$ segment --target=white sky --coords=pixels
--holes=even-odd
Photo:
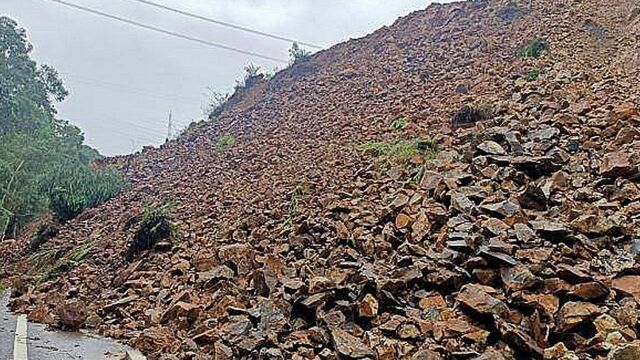
[[[50,64],[58,70],[71,94],[66,100],[58,105],[59,115],[82,128],[88,143],[107,155],[125,154],[139,149],[144,145],[157,145],[163,142],[167,134],[168,113],[172,111],[174,123],[184,126],[193,120],[202,118],[202,109],[207,100],[208,88],[224,92],[231,91],[235,80],[242,76],[244,66],[251,62],[267,70],[281,65],[270,61],[213,48],[142,29],[63,6],[46,0],[0,0],[0,14],[10,16],[26,29],[35,49],[32,55],[40,63]],[[426,8],[431,1],[425,0],[152,0],[161,4],[239,25],[327,47],[345,40],[363,36],[415,10]],[[155,8],[130,0],[66,0],[80,5],[206,40],[271,56],[286,59],[291,44],[226,28]]]

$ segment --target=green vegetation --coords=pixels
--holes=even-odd
[[[168,211],[170,204],[165,202],[158,206],[146,206],[139,222],[138,227],[132,240],[129,244],[127,251],[127,258],[131,259],[138,253],[145,250],[151,250],[160,240],[173,240],[177,235],[177,227],[172,221]]]
[[[297,42],[293,42],[292,46],[289,50],[290,61],[290,65],[292,65],[306,60],[310,57],[311,53],[308,51],[302,48]]]
[[[537,80],[540,74],[540,70],[539,70],[535,68],[529,71],[527,77],[527,81],[531,82]]]
[[[2,296],[3,295],[6,288],[5,284],[3,283],[5,282],[0,281],[0,296]]]
[[[107,168],[103,170],[95,169],[91,167],[65,167],[51,179],[51,184],[47,187],[46,192],[48,194],[50,207],[59,219],[64,221],[72,218],[79,214],[82,210],[98,205],[108,200],[117,194],[127,186],[127,182],[121,173],[112,168]]]
[[[536,38],[530,42],[522,48],[517,52],[517,56],[523,58],[539,57],[543,52],[549,48],[548,42],[544,39],[540,38]]]
[[[235,138],[232,134],[226,133],[220,137],[216,142],[213,147],[214,152],[219,153],[223,152],[230,147],[235,144],[236,139]]]
[[[0,241],[6,236],[14,235],[28,220],[52,207],[52,196],[59,200],[60,193],[50,191],[65,184],[80,186],[78,181],[64,177],[89,172],[90,163],[101,157],[98,152],[84,144],[84,137],[80,129],[57,117],[54,102],[63,100],[68,94],[54,69],[46,65],[38,65],[29,57],[33,47],[28,43],[25,30],[18,27],[15,21],[7,17],[0,17]],[[114,170],[104,172],[95,172],[83,179],[92,181],[81,185],[83,189],[98,184],[111,183],[115,177]],[[81,205],[91,206],[105,199],[103,195],[93,197],[91,201],[78,201],[84,194],[72,195]],[[95,194],[104,194],[103,189],[97,189]],[[68,187],[67,191],[75,191],[76,187]],[[72,207],[75,214],[79,211],[77,207]]]
[[[51,280],[75,267],[79,264],[90,254],[93,248],[90,244],[84,244],[77,247],[63,256],[56,250],[46,250],[32,256],[30,260],[33,265],[33,270],[37,274],[34,279],[35,284],[39,284]]]
[[[388,160],[392,159],[400,161],[405,161],[417,155],[424,156],[425,159],[430,159],[436,156],[437,150],[437,145],[430,141],[418,139],[413,140],[396,140],[388,142],[368,142],[361,145],[358,148],[362,150],[374,153],[377,156]]]
[[[205,113],[209,120],[213,120],[220,116],[220,115],[227,105],[230,98],[230,94],[226,93],[218,92],[210,90],[211,94],[211,99],[207,105],[205,109]]]
[[[406,118],[402,117],[401,117],[394,120],[390,123],[390,127],[393,129],[402,129],[408,125],[408,121]]]
[[[280,235],[289,232],[293,229],[293,225],[294,219],[298,213],[298,207],[301,200],[304,195],[308,189],[304,186],[297,186],[291,193],[290,203],[289,204],[283,225],[282,224],[281,229]]]

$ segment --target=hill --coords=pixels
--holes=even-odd
[[[639,70],[640,8],[636,1],[496,1],[490,0],[430,6],[368,36],[329,48],[245,90],[210,124],[160,148],[112,160],[133,183],[128,191],[64,224],[33,255],[24,250],[32,235],[0,246],[6,266],[1,276],[17,286],[12,306],[42,322],[89,327],[111,337],[123,339],[154,358],[321,359],[524,359],[627,359],[640,357],[638,330],[640,226],[640,159]],[[133,243],[155,206],[155,214],[175,226],[150,251],[131,252]],[[157,207],[168,202],[169,217]]]

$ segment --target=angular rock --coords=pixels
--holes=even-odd
[[[67,300],[62,305],[57,308],[56,317],[59,324],[63,329],[71,331],[76,331],[83,327],[87,319],[88,315],[86,305],[82,301],[76,300]]]
[[[502,317],[506,317],[509,311],[508,307],[501,301],[490,295],[489,293],[495,293],[495,289],[485,286],[473,284],[468,284],[462,288],[456,298],[456,300],[472,311],[484,315],[496,315]]]
[[[614,153],[610,153],[604,156],[601,163],[600,168],[600,175],[607,177],[622,177],[632,175],[638,172],[638,168],[633,163],[628,153],[622,152],[616,152]]]
[[[612,282],[612,288],[616,291],[625,296],[631,296],[638,302],[640,302],[640,275],[627,275],[614,279]]]
[[[556,316],[557,320],[556,321],[558,327],[558,331],[563,332],[568,331],[577,325],[594,317],[600,313],[599,307],[591,303],[583,302],[567,302],[560,309]]]
[[[340,329],[335,329],[330,332],[332,337],[334,348],[340,355],[355,359],[371,358],[375,358],[375,352],[358,338]]]
[[[485,141],[477,146],[478,150],[485,154],[492,155],[507,155],[506,151],[502,148],[502,146],[497,143],[493,141]]]

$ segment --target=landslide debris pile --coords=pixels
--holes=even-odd
[[[83,326],[126,341],[153,358],[182,359],[640,359],[638,315],[640,298],[640,156],[639,71],[640,6],[634,1],[533,1],[478,1],[430,6],[366,37],[336,46],[251,87],[210,125],[173,143],[114,160],[133,181],[130,191],[64,225],[33,254],[26,249],[29,237],[1,244],[4,259],[20,259],[0,274],[16,286],[12,306],[35,320],[72,328]],[[145,205],[167,203],[176,233],[170,244],[127,258],[126,253]],[[56,271],[43,278],[35,268],[47,268],[47,258]]]

